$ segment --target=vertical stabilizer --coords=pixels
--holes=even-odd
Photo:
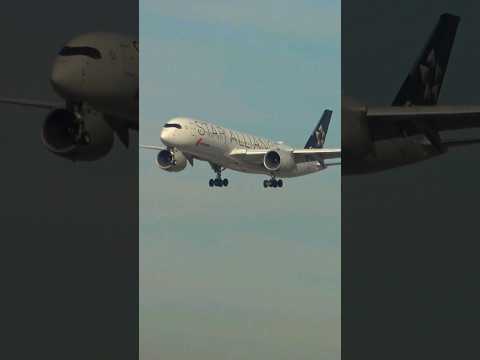
[[[436,26],[419,57],[413,66],[391,106],[426,105],[436,105],[437,103],[446,70],[460,19],[458,16],[447,14],[442,14]]]

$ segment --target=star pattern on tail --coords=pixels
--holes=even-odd
[[[438,97],[440,92],[441,82],[443,75],[443,71],[438,62],[436,54],[433,48],[423,63],[419,64],[420,79],[424,88],[424,92],[423,94],[424,100],[428,103],[434,103]]]

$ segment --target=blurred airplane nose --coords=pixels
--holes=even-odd
[[[54,89],[58,94],[64,98],[75,98],[81,90],[81,67],[79,63],[73,59],[66,60],[62,59],[56,61],[53,67],[51,77],[51,82]]]
[[[162,129],[160,133],[160,139],[165,145],[169,145],[169,141],[168,141],[170,137],[168,133],[170,132],[169,129]]]

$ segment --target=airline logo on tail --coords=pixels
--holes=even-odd
[[[430,105],[437,105],[438,99],[454,42],[460,18],[450,14],[443,14],[440,18],[433,32],[427,42],[419,57],[415,62],[410,72],[404,81],[401,87],[391,106]]]
[[[425,89],[424,96],[425,102],[430,103],[435,103],[439,96],[442,80],[444,75],[439,63],[438,63],[434,49],[432,49],[425,62],[419,64],[419,69],[421,81]]]
[[[322,126],[316,132],[315,130],[316,143],[316,147],[321,147],[324,145],[326,136],[326,133]]]
[[[307,141],[306,146],[305,144],[305,149],[318,148],[323,148],[325,141],[328,129],[332,114],[332,110],[325,110],[319,122],[315,128],[312,134]]]

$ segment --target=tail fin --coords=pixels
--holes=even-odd
[[[457,16],[449,14],[442,14],[435,28],[423,50],[420,56],[414,64],[391,106],[416,105],[436,105],[437,103],[452,48],[460,18]]]
[[[324,143],[330,122],[332,114],[332,110],[325,110],[320,120],[307,141],[306,146],[305,144],[305,149],[314,148],[323,148]]]

